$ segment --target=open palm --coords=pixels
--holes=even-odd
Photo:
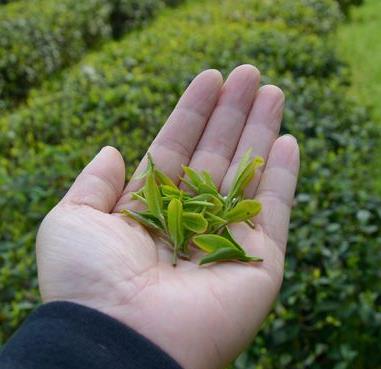
[[[238,224],[233,227],[234,235],[250,254],[264,258],[264,262],[256,265],[229,262],[199,267],[197,255],[190,261],[180,260],[176,268],[171,265],[171,250],[156,240],[140,225],[118,214],[123,208],[136,206],[128,194],[141,186],[141,180],[131,181],[124,189],[125,165],[119,151],[110,147],[104,148],[82,172],[64,198],[45,218],[38,232],[37,249],[39,280],[42,298],[45,302],[59,300],[71,301],[97,309],[119,320],[153,341],[186,368],[222,368],[250,343],[270,309],[281,284],[290,210],[295,188],[299,162],[298,148],[295,139],[288,135],[277,139],[284,101],[282,92],[276,86],[265,86],[258,89],[259,73],[253,66],[244,65],[235,69],[224,83],[218,71],[208,70],[196,77],[182,97],[171,115],[149,149],[157,166],[178,182],[182,164],[209,171],[222,192],[226,193],[241,157],[249,147],[253,147],[253,155],[262,155],[266,160],[266,166],[249,185],[246,195],[262,201],[263,211],[254,220],[257,229],[253,230],[244,224]],[[138,173],[145,169],[146,156],[137,169]]]

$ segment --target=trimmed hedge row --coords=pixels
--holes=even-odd
[[[379,267],[381,260],[381,200],[373,197],[364,163],[369,159],[378,134],[365,110],[346,98],[347,72],[335,55],[328,33],[333,32],[340,17],[337,6],[330,0],[294,0],[268,0],[264,4],[257,0],[202,0],[191,2],[181,8],[163,13],[152,25],[121,40],[105,45],[102,51],[88,56],[78,65],[33,93],[25,107],[0,119],[0,150],[6,154],[0,160],[0,206],[4,220],[0,226],[0,299],[6,303],[0,306],[0,340],[4,341],[38,301],[35,260],[33,251],[36,228],[45,214],[63,194],[84,164],[106,143],[119,147],[125,157],[129,175],[192,77],[202,69],[213,67],[226,73],[240,63],[254,63],[262,70],[264,83],[274,82],[282,87],[288,97],[283,131],[295,134],[301,144],[302,158],[301,177],[292,221],[285,281],[280,298],[264,328],[253,344],[233,365],[238,369],[252,367],[255,361],[257,368],[374,369],[381,361],[381,353],[376,349],[381,337],[381,278]],[[295,14],[299,14],[300,21],[296,22]]]
[[[6,108],[24,97],[30,86],[34,85],[61,68],[76,60],[85,52],[88,47],[92,46],[101,39],[109,37],[111,32],[109,22],[110,6],[103,0],[78,1],[74,0],[64,0],[58,4],[49,0],[38,0],[32,1],[26,0],[9,4],[3,7],[0,16],[0,108]]]
[[[26,96],[30,87],[40,83],[55,72],[76,61],[90,48],[100,42],[113,36],[118,37],[123,33],[142,24],[154,15],[166,3],[172,4],[173,0],[89,0],[85,1],[69,0],[63,0],[58,3],[50,0],[21,0],[1,7],[0,21],[0,111],[11,107]]]

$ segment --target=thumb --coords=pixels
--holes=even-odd
[[[122,193],[125,181],[125,167],[123,159],[119,151],[111,146],[106,146],[100,151],[78,176],[73,184],[61,202],[77,205],[83,205],[88,206],[103,212],[111,212]]]

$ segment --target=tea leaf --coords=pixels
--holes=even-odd
[[[218,193],[217,189],[210,176],[206,175],[206,176],[198,172],[192,168],[187,166],[183,166],[184,172],[190,180],[182,178],[182,181],[192,188],[194,190],[200,193],[207,193],[216,194]]]
[[[258,156],[257,156],[255,157],[254,157],[248,167],[250,168],[249,171],[250,172],[251,171],[252,173],[253,174],[245,177],[244,175],[243,177],[241,185],[241,191],[243,191],[247,186],[256,173],[256,169],[264,165],[264,160],[262,157]]]
[[[208,222],[207,221],[202,214],[195,213],[191,212],[185,212],[184,211],[183,216],[184,227],[191,231],[195,233],[201,233],[205,232],[208,226]]]
[[[239,165],[231,187],[226,200],[229,205],[232,203],[233,199],[237,197],[241,197],[244,189],[249,183],[254,176],[257,168],[263,165],[264,161],[262,157],[257,157],[250,159],[251,150],[248,150],[243,156],[241,160]]]
[[[223,218],[216,215],[208,211],[206,211],[205,214],[209,223],[215,225],[223,225],[227,224],[227,221]]]
[[[230,247],[226,248],[221,248],[207,255],[200,260],[199,265],[201,265],[213,262],[220,261],[241,260],[246,259],[246,257],[244,253],[235,248],[231,248]]]
[[[223,218],[212,213],[208,211],[206,211],[205,214],[204,214],[208,222],[208,233],[215,233],[228,223],[227,222],[227,221]]]
[[[223,201],[217,196],[211,195],[210,194],[210,198],[209,202],[211,202],[214,204],[214,208],[209,211],[213,212],[215,214],[217,214],[223,209],[224,205]]]
[[[234,238],[232,233],[228,227],[226,226],[224,229],[222,234],[221,235],[227,239],[238,249],[244,253],[246,252],[244,250]]]
[[[203,265],[209,263],[219,261],[239,261],[248,262],[252,261],[259,262],[263,261],[263,259],[256,257],[248,256],[243,253],[237,249],[225,248],[221,248],[212,253],[207,255],[200,260],[199,265]]]
[[[206,201],[202,201],[188,200],[189,201],[185,201],[184,204],[186,206],[198,206],[209,207],[213,207],[216,206],[212,203]]]
[[[226,226],[222,235],[232,242],[238,250],[240,250],[244,255],[243,257],[238,260],[242,261],[263,261],[263,259],[258,257],[252,256],[247,255],[246,252],[235,239],[230,229]]]
[[[200,174],[195,170],[192,168],[188,166],[182,166],[184,172],[189,179],[189,180],[192,184],[194,187],[199,188],[199,187],[202,182],[202,178]]]
[[[218,190],[213,180],[213,179],[209,173],[205,171],[204,171],[201,173],[204,181],[210,188],[212,188],[214,193],[217,193],[218,191]]]
[[[154,177],[153,172],[147,173],[146,182],[144,188],[144,194],[147,204],[148,208],[152,214],[162,221],[163,221],[163,212],[162,214],[163,203],[159,188],[156,182]]]
[[[245,169],[250,163],[252,159],[251,158],[252,148],[249,148],[243,155],[240,160],[235,176],[234,180],[236,180],[238,177]]]
[[[235,245],[230,241],[224,237],[219,235],[213,234],[201,234],[203,235],[198,235],[193,237],[192,240],[200,249],[206,252],[210,253],[222,248],[229,248],[236,249]]]
[[[222,202],[214,195],[207,193],[203,193],[205,194],[197,195],[195,196],[185,200],[184,205],[187,205],[196,204],[210,208],[210,211],[216,212],[220,210],[223,206]]]
[[[153,171],[155,167],[153,159],[151,153],[147,152],[147,170],[152,172]]]
[[[135,200],[138,200],[145,204],[147,204],[146,199],[142,196],[136,192],[134,192],[131,194],[131,198]]]
[[[154,165],[152,157],[150,153],[148,151],[147,156],[147,165],[144,171],[138,174],[137,174],[132,177],[132,180],[137,180],[142,179],[146,177],[148,173],[152,172],[154,168]]]
[[[215,195],[207,194],[209,193],[205,193],[197,195],[190,197],[189,196],[189,200],[202,201],[208,201]]]
[[[155,168],[154,171],[156,177],[159,183],[160,184],[172,187],[172,188],[177,189],[177,188],[176,184],[172,181],[172,179],[163,172]]]
[[[241,260],[239,261],[250,262],[263,262],[264,259],[259,257],[247,255],[246,255],[238,260]]]
[[[182,191],[176,187],[173,187],[169,185],[161,185],[160,188],[163,195],[170,197],[174,197],[179,198],[183,195],[183,191]]]
[[[227,198],[229,203],[236,197],[240,196],[242,192],[245,187],[244,184],[250,182],[250,180],[254,177],[255,171],[254,161],[252,161],[246,167],[245,166],[241,172],[237,172],[237,174],[233,183],[230,191]]]
[[[247,220],[255,216],[260,212],[261,208],[261,204],[256,200],[251,199],[243,200],[238,202],[236,206],[224,214],[224,218],[230,223],[235,223]]]
[[[153,230],[157,231],[161,233],[163,232],[163,230],[160,223],[157,222],[156,218],[149,214],[141,212],[138,212],[131,210],[126,209],[121,211],[121,213],[131,218],[136,221]]]
[[[168,229],[170,237],[174,244],[176,249],[182,245],[184,239],[183,222],[183,208],[182,204],[180,200],[174,198],[170,202],[168,206],[167,217],[168,225]]]

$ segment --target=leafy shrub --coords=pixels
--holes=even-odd
[[[153,16],[163,3],[157,0],[112,0],[111,23],[114,37],[117,38],[127,31],[134,27],[141,25],[145,21]]]
[[[0,13],[0,103],[0,107],[6,107],[10,99],[19,99],[24,97],[28,87],[37,83],[59,69],[80,57],[88,47],[92,46],[101,39],[110,36],[110,26],[108,22],[110,8],[104,0],[92,0],[84,2],[73,0],[64,0],[59,4],[45,0],[30,1],[26,0],[6,5]]]
[[[112,28],[114,38],[119,38],[126,32],[132,28],[139,26],[154,16],[159,9],[166,5],[171,6],[177,6],[185,0],[112,0],[111,2],[112,6],[111,17],[110,21]]]
[[[304,6],[300,6],[301,2],[297,1],[271,0],[272,6],[267,6],[261,9],[257,17],[258,20],[272,18],[272,23],[275,22],[284,26],[296,28],[305,33],[326,34],[333,32],[342,16],[335,2],[331,0],[322,0],[318,1],[314,0],[304,0],[303,3]],[[279,7],[281,7],[282,11],[278,11]]]
[[[363,4],[364,2],[364,0],[336,0],[338,3],[340,7],[340,8],[345,15],[349,15],[349,13],[350,9],[354,6],[359,6]]]
[[[25,97],[30,87],[39,83],[57,71],[79,59],[87,50],[103,40],[118,36],[127,31],[142,24],[154,15],[165,3],[161,0],[90,0],[86,1],[64,0],[58,3],[50,0],[23,0],[2,7],[0,14],[0,110],[10,107]]]
[[[381,353],[376,349],[381,337],[381,278],[379,270],[381,259],[381,201],[371,195],[371,185],[364,164],[371,157],[378,133],[364,110],[346,96],[347,72],[335,55],[328,33],[340,18],[337,7],[330,0],[293,0],[268,0],[263,4],[255,0],[192,1],[184,7],[166,12],[147,28],[104,46],[102,51],[88,56],[78,65],[31,94],[26,106],[0,120],[0,150],[5,154],[0,160],[0,205],[5,222],[0,224],[0,300],[6,302],[0,308],[0,339],[4,341],[38,301],[35,263],[33,253],[36,228],[45,214],[63,194],[84,164],[105,144],[115,145],[123,152],[130,173],[187,84],[197,72],[208,67],[220,68],[225,74],[235,66],[247,62],[255,64],[262,70],[264,83],[274,82],[282,86],[288,96],[283,131],[295,134],[301,144],[302,162],[301,177],[292,222],[284,286],[274,310],[254,343],[234,364],[237,369],[251,367],[255,361],[257,368],[374,369],[381,360]],[[294,10],[302,16],[300,23],[292,20]]]

